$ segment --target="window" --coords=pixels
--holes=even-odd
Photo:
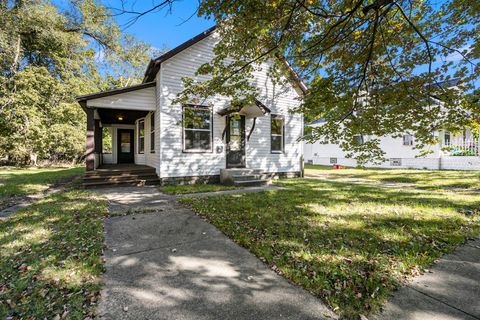
[[[446,145],[450,145],[451,141],[451,137],[450,132],[446,131],[445,130],[444,137],[444,144]]]
[[[108,127],[104,127],[102,131],[102,153],[105,154],[111,154],[112,152],[112,128]]]
[[[353,138],[354,143],[358,144],[359,145],[363,144],[364,142],[364,136],[362,135],[354,135]]]
[[[144,127],[145,129],[145,123],[144,119],[138,121],[138,153],[144,153],[145,147],[145,132]]]
[[[334,158],[335,157],[331,157],[330,160],[330,164],[337,164],[337,162],[338,162],[336,157]]]
[[[212,114],[210,108],[201,106],[185,106],[183,109],[183,148],[184,152],[212,152]]]
[[[279,115],[271,115],[271,151],[272,153],[276,153],[283,152],[284,150],[284,136],[285,132],[284,121],[284,117]]]
[[[413,144],[413,137],[410,135],[403,135],[403,145],[408,146],[414,145]]]
[[[155,114],[153,111],[150,115],[150,152],[153,153],[155,152]]]
[[[401,158],[390,158],[390,166],[401,166]]]

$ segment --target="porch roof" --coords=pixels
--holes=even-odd
[[[242,115],[244,115],[248,118],[252,118],[265,115],[265,114],[270,113],[271,113],[271,110],[258,100],[255,101],[255,106],[230,106],[226,108],[222,109],[217,112],[220,116],[223,116],[228,115],[234,113],[238,113]]]
[[[99,92],[81,96],[76,97],[77,102],[81,102],[99,98],[120,94],[151,87],[155,87],[157,82],[153,81],[152,82],[148,82],[130,86]]]

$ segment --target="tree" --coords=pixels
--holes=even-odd
[[[275,61],[275,68],[269,71],[279,81],[287,81],[277,70],[286,69],[281,59],[285,59],[307,83],[308,93],[297,111],[304,112],[307,121],[322,117],[328,121],[323,126],[310,129],[306,139],[338,143],[361,163],[372,159],[381,160],[383,153],[376,138],[360,145],[355,138],[358,134],[377,136],[406,133],[415,135],[419,149],[436,141],[435,132],[441,129],[455,131],[478,122],[479,107],[478,100],[470,99],[479,80],[480,70],[478,63],[480,56],[480,3],[475,0],[446,0],[442,3],[425,0],[273,0],[269,1],[247,0],[200,0],[198,8],[199,15],[216,21],[221,38],[215,49],[216,57],[212,62],[200,67],[197,73],[211,76],[210,80],[198,83],[185,79],[186,89],[178,99],[183,102],[194,96],[206,96],[218,93],[230,95],[236,103],[251,103],[257,93],[248,80],[250,72],[264,61]],[[144,14],[164,9],[174,10],[174,1],[156,1],[149,10],[139,11],[125,5],[117,11],[132,15],[132,23]],[[459,78],[458,89],[448,88],[443,81]]]
[[[33,155],[41,159],[62,160],[80,160],[84,152],[85,130],[85,115],[75,100],[75,96],[95,91],[103,90],[116,85],[125,85],[140,81],[141,77],[138,66],[147,64],[151,48],[128,35],[123,34],[106,8],[91,0],[74,0],[62,3],[61,7],[46,1],[33,0],[13,1],[0,1],[0,93],[0,156],[8,156],[10,160],[16,163],[27,163]]]

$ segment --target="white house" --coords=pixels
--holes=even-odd
[[[470,129],[466,129],[463,133],[454,135],[447,131],[441,131],[434,133],[438,137],[439,143],[434,145],[430,145],[427,150],[432,152],[422,157],[420,150],[414,148],[415,144],[415,137],[405,134],[397,138],[390,136],[380,137],[380,147],[385,153],[385,158],[388,160],[379,164],[368,163],[365,167],[392,168],[438,169],[473,170],[480,170],[480,142],[477,136],[476,139]],[[316,142],[311,144],[305,142],[304,147],[305,163],[324,165],[331,165],[335,164],[347,166],[357,166],[356,160],[350,158],[346,158],[345,153],[337,144],[323,144]],[[369,139],[369,136],[358,136],[359,139],[365,141]],[[322,120],[318,120],[309,125],[321,125]]]
[[[141,165],[153,168],[162,184],[198,181],[219,181],[221,170],[228,175],[245,175],[251,178],[300,175],[302,167],[303,143],[297,140],[303,134],[303,115],[288,113],[288,110],[297,106],[306,89],[294,72],[285,76],[292,80],[290,85],[282,86],[273,83],[267,74],[268,64],[261,65],[261,70],[254,73],[253,81],[260,93],[256,104],[232,109],[229,97],[212,96],[200,105],[196,104],[179,105],[172,102],[183,89],[182,77],[195,77],[195,72],[199,66],[213,59],[213,48],[219,37],[213,27],[149,63],[142,84],[130,87],[92,94],[76,98],[87,114],[87,147],[86,162],[87,176],[106,169],[119,173],[126,171],[119,164]],[[188,122],[193,117],[202,121]]]

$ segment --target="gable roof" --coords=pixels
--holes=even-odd
[[[148,65],[144,76],[143,83],[154,81],[156,75],[160,69],[161,63],[172,57],[209,36],[218,28],[214,26],[192,38],[178,46],[155,59],[151,60]],[[276,55],[279,60],[283,63],[289,72],[292,80],[296,84],[303,94],[307,94],[307,87],[296,72],[290,65],[286,59],[277,55]]]

